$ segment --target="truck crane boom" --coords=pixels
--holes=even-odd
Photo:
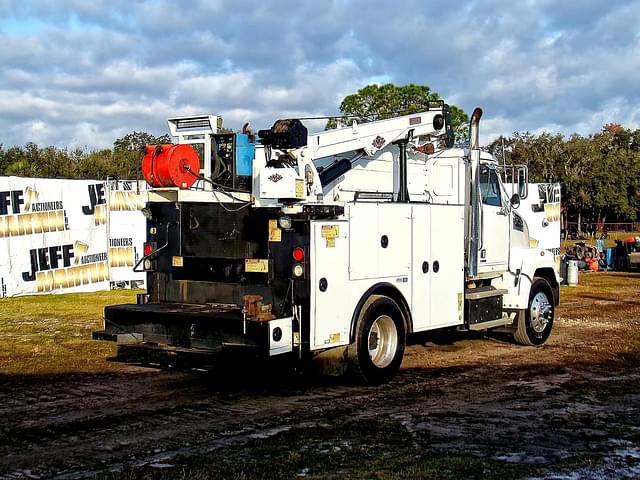
[[[308,137],[308,148],[312,153],[312,158],[317,159],[337,155],[352,151],[362,150],[370,157],[385,146],[408,136],[411,131],[413,137],[427,139],[431,137],[436,137],[443,140],[446,145],[453,146],[453,135],[450,120],[444,118],[449,116],[449,111],[443,102],[433,102],[430,110],[410,115],[360,124],[354,121],[352,126],[323,132]]]

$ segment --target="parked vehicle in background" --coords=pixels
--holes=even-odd
[[[527,223],[532,246],[545,249],[554,255],[557,270],[560,271],[561,251],[561,183],[529,183],[526,174],[526,166],[505,166],[501,167],[504,177],[506,190],[512,194],[517,192],[522,200],[518,212]]]

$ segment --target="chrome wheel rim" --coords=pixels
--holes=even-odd
[[[534,297],[531,303],[530,312],[531,326],[536,333],[542,333],[545,329],[552,319],[552,307],[546,294],[542,292],[538,292]]]
[[[398,343],[398,335],[396,327],[391,317],[384,315],[380,315],[373,323],[369,332],[368,339],[368,352],[371,360],[374,365],[379,368],[385,368],[392,362],[395,355]]]

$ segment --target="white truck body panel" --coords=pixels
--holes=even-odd
[[[393,276],[405,277],[409,275],[411,252],[406,240],[410,239],[411,225],[411,208],[409,204],[377,203],[357,203],[349,205],[349,280],[355,280],[383,278]]]
[[[295,169],[287,168],[274,168],[266,167],[260,172],[259,183],[259,194],[261,198],[270,199],[299,199],[304,198],[304,179],[297,173]]]
[[[311,322],[312,348],[317,349],[348,344],[353,319],[360,301],[367,290],[378,285],[388,285],[400,291],[410,307],[414,331],[418,332],[436,328],[463,324],[464,256],[464,217],[462,205],[401,204],[393,203],[351,203],[349,207],[349,221],[314,222],[311,245],[312,266],[311,279],[311,303],[314,307]],[[326,290],[319,288],[321,278],[326,280]]]
[[[310,242],[310,256],[315,259],[310,266],[311,295],[310,324],[310,348],[314,350],[331,346],[345,345],[349,343],[349,332],[352,314],[350,298],[351,293],[348,276],[349,230],[347,221],[320,221],[312,223],[312,228]],[[326,279],[327,285],[324,292],[320,287],[320,282],[322,278]]]
[[[413,205],[412,246],[412,290],[411,309],[413,316],[413,327],[415,332],[463,324],[464,261],[464,214],[462,205]]]
[[[430,294],[422,297],[430,304],[430,321],[427,329],[463,324],[464,268],[464,210],[462,205],[453,205],[451,206],[433,206],[431,212],[430,230],[431,248],[431,265],[429,269],[431,276],[431,283]],[[439,268],[436,273],[436,261]]]
[[[426,191],[427,201],[436,204],[456,204],[460,205],[464,204],[464,189],[465,175],[464,158],[465,154],[462,149],[450,149],[429,159],[426,163],[427,180],[421,187],[423,191]]]

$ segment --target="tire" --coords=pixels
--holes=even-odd
[[[540,346],[544,344],[550,336],[553,325],[554,317],[554,305],[552,292],[551,288],[546,280],[538,277],[534,277],[530,292],[528,307],[524,315],[520,314],[517,323],[517,329],[514,334],[514,338],[516,342],[522,345],[535,346]]]
[[[387,382],[396,374],[400,367],[404,353],[406,341],[406,332],[403,314],[395,301],[388,297],[379,295],[373,295],[367,299],[359,314],[356,325],[355,340],[348,348],[349,371],[359,380],[367,384],[378,384]]]

